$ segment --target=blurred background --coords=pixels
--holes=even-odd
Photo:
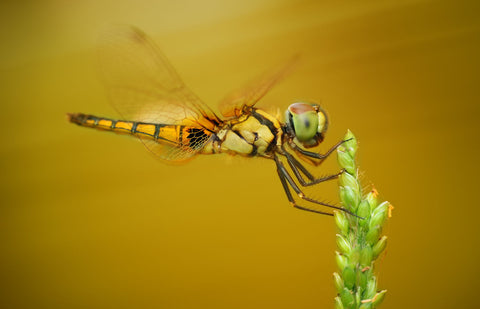
[[[98,33],[109,23],[135,24],[154,38],[191,89],[213,108],[226,94],[297,52],[303,56],[297,70],[268,94],[257,106],[274,106],[283,111],[294,100],[318,101],[328,112],[332,125],[320,150],[326,150],[351,129],[360,141],[359,162],[366,191],[374,184],[381,195],[396,207],[385,232],[390,237],[387,251],[377,264],[379,288],[388,290],[383,308],[475,308],[480,259],[477,223],[480,213],[477,206],[479,139],[480,6],[474,1],[218,1],[7,1],[0,3],[0,98],[1,102],[0,263],[0,308],[331,308],[336,294],[331,274],[337,269],[334,258],[336,229],[332,218],[291,209],[271,161],[218,155],[200,157],[183,166],[168,166],[157,161],[133,138],[81,128],[66,122],[66,112],[81,112],[116,117],[97,74],[95,50]],[[335,182],[316,187],[314,196],[338,202]],[[327,174],[337,170],[335,157],[314,173]]]

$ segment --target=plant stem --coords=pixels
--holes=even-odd
[[[376,308],[384,299],[386,290],[377,291],[377,280],[374,274],[374,265],[376,260],[386,247],[387,237],[381,235],[382,229],[387,217],[390,217],[391,206],[388,202],[378,203],[377,198],[378,192],[373,188],[367,195],[362,195],[355,159],[357,148],[357,140],[349,130],[344,138],[345,142],[337,149],[338,161],[344,172],[339,178],[339,189],[340,199],[344,207],[358,217],[353,216],[343,211],[335,211],[335,221],[338,228],[337,241],[338,250],[336,254],[337,265],[340,269],[339,273],[334,273],[334,281],[339,295],[335,298],[335,308],[357,308],[361,309],[368,308]]]

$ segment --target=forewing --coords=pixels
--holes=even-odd
[[[140,30],[130,26],[118,26],[105,32],[100,39],[98,53],[100,72],[102,76],[113,106],[124,119],[137,121],[170,124],[181,124],[206,127],[212,126],[211,119],[216,119],[214,113],[192,92],[187,88],[174,69],[160,50],[149,37]]]
[[[108,30],[101,36],[98,51],[98,56],[100,72],[113,106],[123,119],[142,122],[179,125],[213,130],[219,119],[196,95],[187,88],[166,58],[152,40],[140,30],[130,26],[118,26]],[[198,141],[196,149],[180,144],[179,145],[158,142],[152,139],[140,138],[147,148],[161,159],[178,162],[188,160],[201,149],[207,140]]]
[[[299,57],[297,54],[282,65],[265,73],[244,87],[237,90],[228,95],[220,102],[219,109],[223,116],[228,117],[239,116],[245,107],[249,107],[253,106],[277,83],[290,73],[294,68],[298,61]]]

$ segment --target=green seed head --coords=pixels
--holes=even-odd
[[[385,296],[386,290],[377,291],[377,278],[373,276],[375,261],[385,249],[387,242],[387,236],[381,236],[383,225],[390,214],[393,207],[387,202],[380,203],[377,199],[378,193],[374,188],[367,194],[363,195],[355,162],[355,156],[358,146],[357,141],[352,133],[348,131],[343,141],[337,149],[338,162],[343,172],[338,179],[340,200],[344,208],[354,213],[357,217],[353,217],[341,212],[335,213],[335,222],[339,231],[337,235],[337,245],[339,252],[336,252],[336,262],[341,272],[334,274],[335,286],[339,294],[335,300],[337,308],[375,309],[381,303]]]

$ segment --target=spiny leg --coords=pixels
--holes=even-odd
[[[277,163],[277,172],[278,174],[283,187],[289,201],[292,205],[294,207],[301,210],[327,215],[332,216],[333,214],[316,210],[311,209],[301,206],[297,205],[292,195],[288,186],[287,180],[285,178],[282,171],[279,168]],[[276,163],[277,162],[277,158],[275,158]]]
[[[287,159],[288,164],[296,177],[302,186],[307,187],[305,186],[310,186],[326,181],[338,178],[338,176],[342,174],[343,170],[338,173],[318,178],[315,178],[296,158],[292,155],[283,149],[285,153],[282,153]],[[310,180],[306,181],[301,174],[300,171]]]
[[[346,209],[336,206],[332,205],[312,199],[306,196],[305,195],[296,184],[293,179],[288,172],[283,164],[275,154],[274,158],[277,168],[277,172],[281,181],[287,197],[290,202],[294,207],[299,209],[317,213],[328,215],[333,215],[330,213],[324,212],[307,208],[302,206],[297,205],[290,191],[289,186],[290,185],[300,198],[306,201],[320,205],[340,210],[355,216],[355,215]]]
[[[302,148],[297,145],[292,141],[291,140],[288,144],[296,153],[300,155],[304,158],[311,163],[316,166],[320,165],[327,157],[341,145],[348,140],[342,140],[333,146],[324,154],[308,151]],[[311,160],[313,159],[317,159],[320,161]]]

